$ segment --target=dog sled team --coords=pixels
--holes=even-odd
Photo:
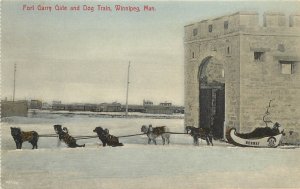
[[[56,134],[44,135],[40,135],[35,131],[23,131],[19,128],[11,127],[11,134],[16,144],[17,149],[22,149],[22,143],[27,141],[32,144],[32,149],[38,149],[38,141],[39,137],[58,137],[59,142],[62,141],[70,148],[85,147],[85,143],[81,145],[77,144],[77,139],[81,139],[94,138],[98,137],[104,147],[108,145],[113,147],[120,146],[124,145],[118,141],[120,137],[125,137],[141,135],[146,135],[148,139],[148,145],[152,142],[156,145],[157,144],[156,139],[161,136],[163,145],[170,143],[170,134],[188,134],[192,136],[194,145],[199,145],[199,138],[205,140],[207,143],[207,145],[213,145],[213,136],[211,130],[208,128],[198,128],[190,126],[185,127],[185,133],[177,133],[171,132],[167,126],[159,126],[155,127],[143,125],[141,129],[142,134],[138,134],[122,136],[118,137],[110,134],[108,129],[104,129],[101,127],[97,127],[92,131],[98,135],[96,136],[82,136],[72,137],[66,127],[62,127],[62,125],[54,125],[54,130]],[[282,135],[284,135],[284,131],[279,129],[280,124],[276,122],[272,128],[268,127],[259,127],[250,133],[237,133],[235,128],[229,129],[226,133],[226,138],[228,143],[238,146],[247,147],[269,147],[273,148],[279,146],[281,139]]]
[[[110,134],[108,129],[104,129],[101,127],[97,127],[92,131],[98,135],[96,136],[82,136],[74,137],[70,135],[68,130],[66,127],[62,127],[62,125],[54,125],[54,130],[56,134],[44,135],[40,135],[35,131],[23,131],[19,128],[11,127],[11,134],[16,144],[16,149],[22,149],[22,142],[28,142],[32,144],[32,149],[38,149],[38,143],[39,137],[58,137],[59,145],[61,141],[65,143],[68,147],[72,148],[81,147],[85,147],[85,144],[77,144],[77,139],[82,139],[93,138],[98,137],[104,147],[108,145],[114,147],[119,146],[123,146],[123,144],[119,142],[119,138],[115,136]],[[170,143],[170,136],[172,133],[167,126],[158,126],[153,128],[151,124],[148,126],[144,125],[141,127],[141,131],[143,134],[130,135],[126,136],[146,135],[148,139],[148,145],[152,142],[156,145],[157,144],[156,139],[161,136],[163,145]],[[193,137],[194,141],[194,145],[199,145],[199,138],[206,140],[208,145],[210,144],[213,145],[212,140],[212,136],[209,129],[203,129],[189,126],[185,128],[186,133],[178,133],[181,134],[189,134]],[[172,134],[177,134],[176,132]]]

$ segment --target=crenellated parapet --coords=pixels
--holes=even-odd
[[[263,14],[263,26],[266,27],[285,27],[286,25],[286,19],[285,14],[278,12],[267,12]]]
[[[300,14],[285,15],[284,13],[276,12],[265,12],[262,17],[256,12],[238,12],[233,14],[223,16],[211,19],[204,20],[190,24],[185,26],[185,41],[191,41],[195,40],[219,37],[223,35],[228,35],[233,34],[237,32],[260,33],[260,34],[264,33],[269,34],[273,33],[286,34],[295,34],[299,32],[300,26]],[[261,18],[262,24],[260,21]]]

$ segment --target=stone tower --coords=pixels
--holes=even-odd
[[[211,127],[216,137],[223,138],[225,127],[235,127],[242,132],[248,132],[257,126],[266,126],[262,119],[270,100],[273,100],[269,110],[272,121],[280,123],[287,130],[300,131],[300,15],[293,14],[288,17],[283,13],[269,12],[264,13],[261,25],[259,13],[253,12],[238,12],[233,14],[193,23],[185,26],[184,44],[185,48],[185,126]]]

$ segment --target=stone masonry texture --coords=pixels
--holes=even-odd
[[[279,122],[285,130],[291,130],[300,132],[300,30],[300,15],[295,14],[287,15],[277,12],[267,12],[261,15],[255,12],[239,12],[212,19],[204,20],[184,26],[185,34],[184,38],[185,56],[185,125],[199,126],[200,107],[199,96],[201,92],[200,83],[201,74],[207,76],[207,82],[211,82],[216,81],[225,84],[225,127],[235,127],[241,132],[248,132],[252,130],[256,127],[261,127],[266,126],[262,119],[271,98],[270,118],[274,122]],[[202,64],[207,64],[203,72],[198,72]],[[292,73],[283,73],[284,69]],[[259,20],[263,20],[261,25]]]

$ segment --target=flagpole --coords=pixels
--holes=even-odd
[[[14,80],[13,93],[13,103],[15,100],[15,91],[16,77],[16,64],[14,64]]]
[[[126,111],[125,115],[127,118],[128,114],[128,100],[129,86],[129,82],[130,84],[129,80],[130,68],[130,60],[128,66],[127,81],[127,85],[126,100]]]

